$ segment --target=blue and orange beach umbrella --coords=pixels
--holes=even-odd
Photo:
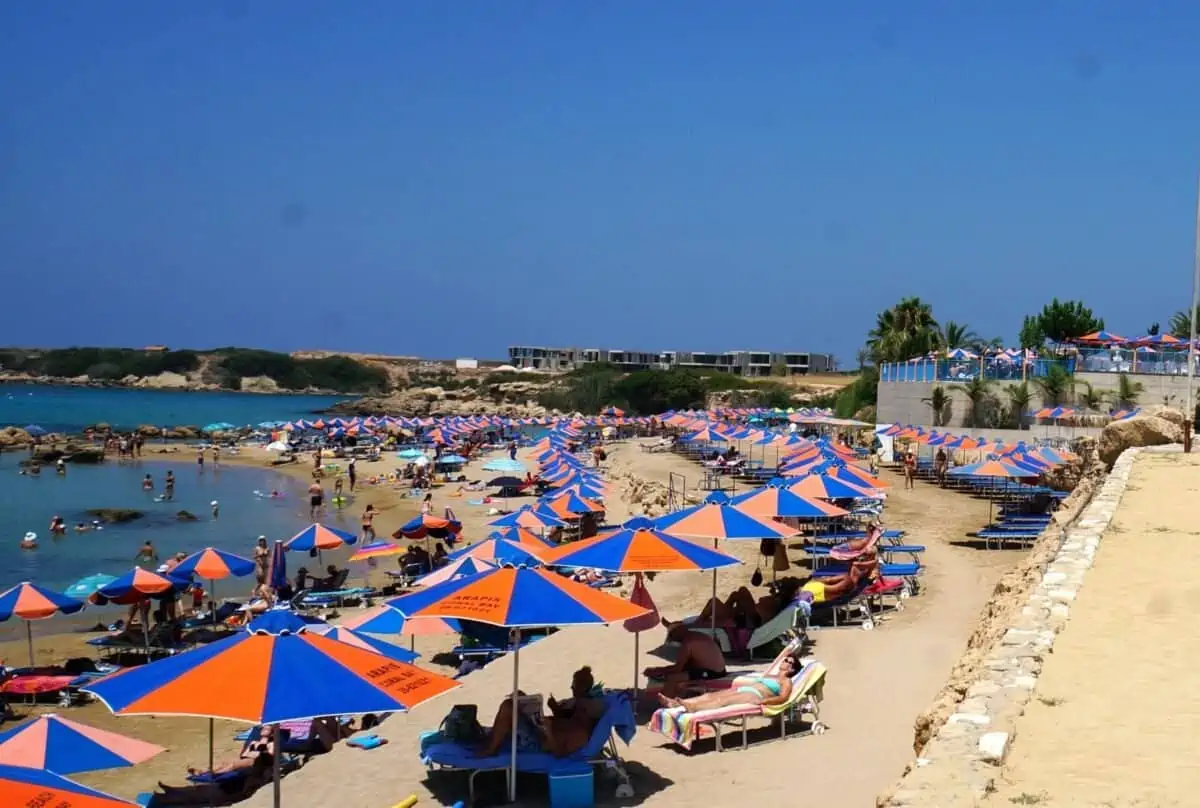
[[[318,523],[314,523],[302,530],[284,543],[285,549],[291,551],[321,551],[335,549],[344,545],[353,545],[358,541],[358,537],[350,532],[329,527]]]
[[[11,806],[38,806],[76,808],[128,808],[136,804],[74,782],[49,770],[4,765],[0,765],[0,805]]]
[[[50,713],[39,716],[0,735],[0,766],[17,766],[38,769],[49,769],[61,775],[68,775],[137,765],[163,752],[163,748],[137,739],[98,729]]]
[[[255,562],[241,556],[214,548],[208,547],[190,555],[178,564],[170,573],[173,577],[186,578],[194,575],[209,580],[210,596],[215,605],[215,581],[231,577],[242,577],[252,574],[255,570]],[[216,608],[212,612],[214,625],[216,621]]]
[[[462,531],[462,524],[456,520],[447,519],[428,514],[421,514],[403,525],[393,533],[393,538],[402,538],[417,539],[429,537],[440,538],[445,538],[449,536],[456,536]]]
[[[472,620],[513,630],[513,718],[509,789],[509,801],[516,801],[517,720],[520,712],[517,704],[519,677],[520,629],[528,627],[608,624],[646,615],[649,610],[543,569],[516,567],[502,567],[479,575],[456,579],[388,601],[386,605],[398,611],[407,618],[435,617]]]
[[[847,511],[815,498],[805,497],[781,486],[771,485],[739,495],[730,502],[743,512],[762,519],[781,519],[786,518],[807,520],[839,518],[848,515]]]
[[[298,620],[260,620],[247,627],[279,625],[285,627],[277,633],[249,629],[197,649],[134,668],[128,668],[85,688],[117,715],[170,715],[228,719],[259,725],[272,725],[327,716],[406,711],[459,686],[454,680],[312,632]],[[274,786],[276,807],[280,800],[279,756],[275,756]]]
[[[500,517],[488,523],[489,526],[500,527],[519,527],[531,530],[544,530],[550,528],[565,526],[566,522],[553,513],[541,508],[526,505],[513,512]]]
[[[26,621],[30,666],[34,666],[34,652],[32,636],[32,621],[48,618],[58,613],[71,614],[78,612],[84,608],[86,603],[28,582],[23,582],[0,594],[0,621],[5,621],[15,616]]]

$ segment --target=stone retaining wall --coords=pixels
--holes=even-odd
[[[969,687],[953,713],[943,722],[890,796],[881,799],[878,804],[887,808],[954,808],[977,805],[991,790],[1014,736],[1014,724],[1033,695],[1045,655],[1050,653],[1057,634],[1066,625],[1072,604],[1124,492],[1138,447],[1123,452],[1087,507],[1067,530],[1062,544],[1020,612],[1018,619],[989,650],[981,673]]]

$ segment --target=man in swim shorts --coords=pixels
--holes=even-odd
[[[669,625],[664,621],[668,628],[667,641],[681,643],[673,665],[648,668],[643,672],[648,678],[663,680],[662,693],[673,698],[686,688],[688,682],[719,679],[727,675],[725,660],[719,645],[710,635],[692,630],[682,624]]]
[[[323,488],[315,478],[308,490],[310,501],[310,518],[315,522],[323,503]]]

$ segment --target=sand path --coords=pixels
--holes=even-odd
[[[1200,555],[1192,504],[1200,490],[1200,456],[1147,452],[1137,458],[1125,493],[1071,612],[1070,621],[1045,662],[1034,698],[1016,725],[1016,738],[998,790],[986,803],[997,808],[1013,804],[1067,806],[1156,807],[1195,805],[1200,784],[1200,768],[1189,762],[1200,725],[1200,693],[1194,687],[1200,640],[1195,631],[1195,611],[1200,602],[1200,589],[1195,574]]]
[[[912,492],[899,491],[898,480],[885,515],[888,526],[907,528],[913,540],[927,545],[925,592],[902,613],[872,633],[854,629],[817,631],[814,654],[831,669],[823,715],[831,730],[818,738],[799,738],[719,755],[698,744],[696,756],[685,755],[661,743],[661,738],[643,730],[623,753],[630,763],[638,805],[726,804],[752,795],[755,805],[791,804],[800,790],[841,806],[871,806],[876,795],[892,783],[912,756],[912,721],[933,699],[963,648],[975,618],[1002,570],[1016,558],[1014,553],[985,553],[949,544],[985,521],[986,505],[924,484]],[[313,761],[284,781],[285,804],[336,805],[340,808],[382,808],[413,792],[433,804],[449,804],[465,796],[465,781],[459,774],[428,778],[417,757],[417,734],[435,726],[452,703],[477,703],[484,718],[512,688],[512,665],[502,659],[462,680],[464,686],[442,701],[390,719],[379,730],[390,744],[370,753],[342,747]],[[632,637],[620,627],[569,629],[530,647],[521,654],[521,686],[525,691],[562,694],[572,670],[584,663],[592,665],[598,678],[610,686],[629,686],[634,666]],[[708,597],[710,577],[700,574],[662,575],[650,586],[661,610],[670,616],[692,611]],[[641,475],[663,481],[672,470],[686,475],[690,483],[699,477],[697,467],[671,454],[649,455],[626,443],[610,455],[615,468],[636,467]],[[530,804],[545,804],[545,778],[521,780],[521,788]],[[662,631],[644,633],[639,668],[660,661],[649,650],[661,644]],[[751,566],[722,574],[721,591],[748,582]],[[757,543],[730,543],[722,549],[753,561]],[[601,802],[612,802],[613,784],[604,779],[596,791]],[[269,790],[244,803],[249,806],[271,805]],[[496,776],[491,785],[502,792],[503,776]],[[478,518],[461,512],[464,520]]]

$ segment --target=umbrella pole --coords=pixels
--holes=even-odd
[[[214,768],[214,719],[210,717],[209,722],[209,766],[208,770],[211,776]],[[213,805],[214,795],[210,792],[209,801],[208,803],[210,807]]]
[[[640,681],[639,676],[638,662],[639,658],[639,651],[640,631],[634,633],[634,655],[633,678],[633,702],[635,709],[638,702],[638,694]]]
[[[34,654],[32,635],[32,625],[31,621],[26,620],[29,657],[30,667],[35,667]]]
[[[274,808],[280,808],[281,802],[281,766],[280,762],[282,746],[281,742],[281,729],[279,724],[275,724],[273,736],[273,804]]]
[[[509,803],[515,803],[516,797],[517,730],[518,713],[519,652],[521,635],[520,628],[515,628],[512,632],[510,638],[514,645],[513,670],[513,688],[511,697],[512,709],[511,746],[511,754],[508,783],[509,789]],[[274,808],[280,808],[277,804]]]

